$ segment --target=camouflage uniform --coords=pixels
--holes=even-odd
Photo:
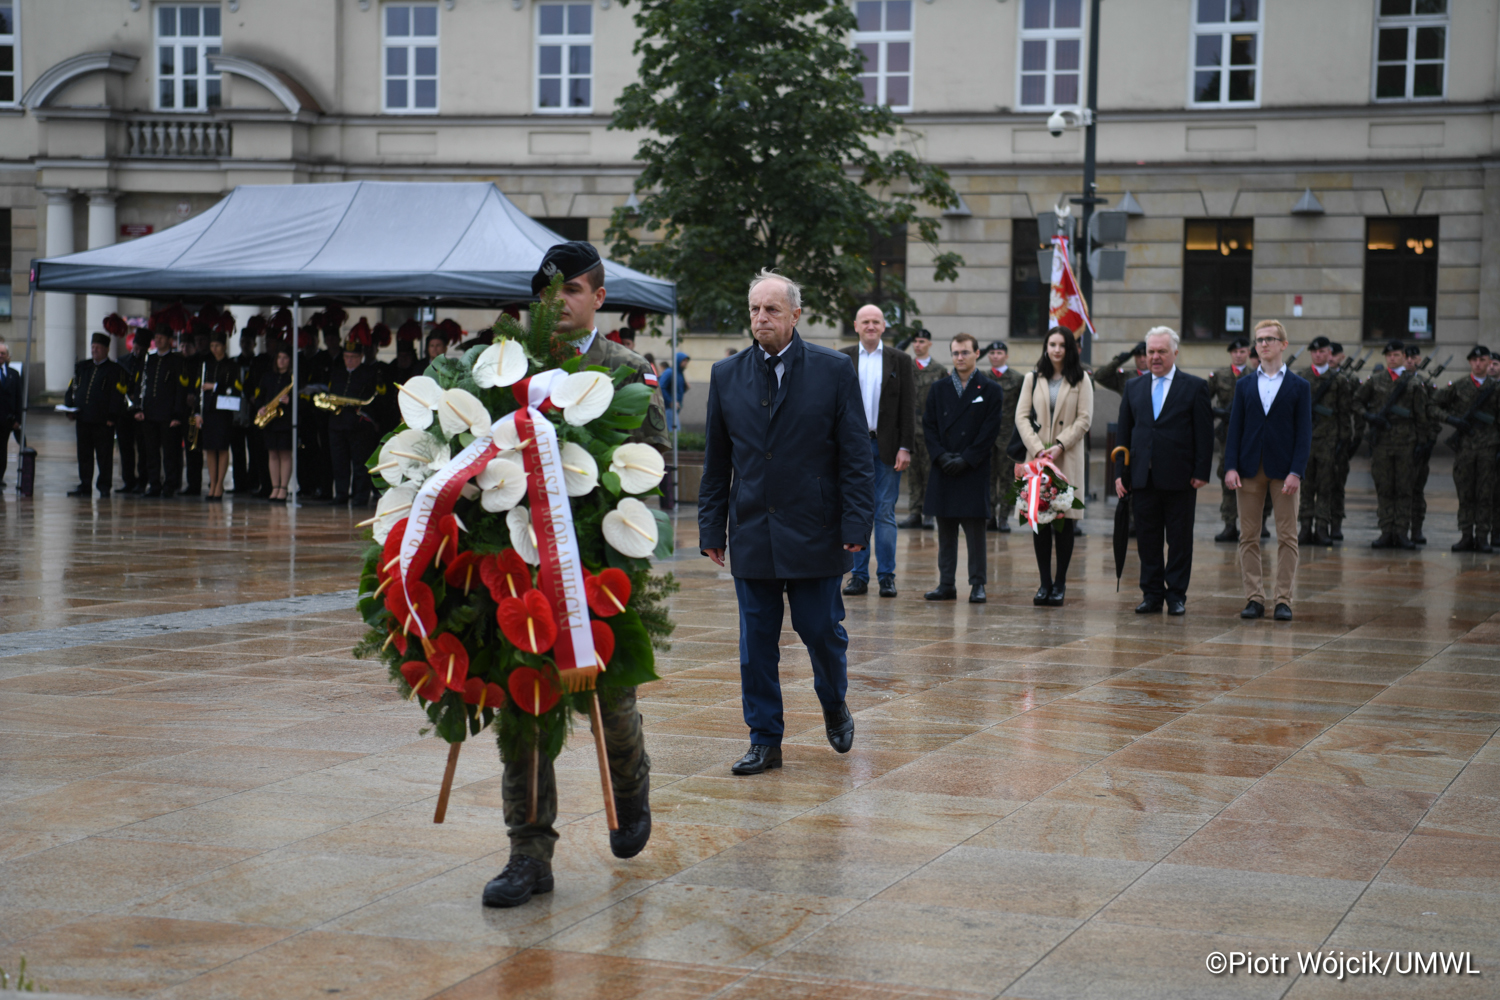
[[[1221,487],[1221,520],[1227,529],[1238,527],[1238,506],[1235,492],[1224,487],[1226,472],[1224,462],[1229,416],[1238,379],[1257,374],[1257,369],[1249,365],[1244,366],[1236,373],[1232,365],[1211,373],[1208,382],[1210,397],[1215,420],[1215,446],[1220,456],[1216,471]],[[1271,499],[1267,493],[1267,511]]]
[[[1470,416],[1470,411],[1493,380],[1488,379],[1482,388],[1470,376],[1439,390],[1434,399],[1435,409],[1447,418],[1459,421],[1468,418],[1468,429],[1457,432],[1462,435],[1454,462],[1453,476],[1458,498],[1458,527],[1465,536],[1474,535],[1482,547],[1493,529],[1493,502],[1497,481],[1496,451],[1500,446],[1500,389],[1492,389],[1483,405]]]
[[[1093,379],[1096,386],[1112,390],[1117,393],[1123,394],[1125,382],[1144,374],[1136,369],[1130,350],[1118,355],[1097,370]]]
[[[1309,382],[1312,398],[1318,401],[1313,408],[1313,426],[1310,458],[1301,485],[1300,519],[1303,528],[1310,531],[1315,523],[1329,529],[1335,516],[1334,485],[1337,478],[1340,452],[1349,450],[1351,429],[1350,414],[1352,403],[1353,388],[1337,367],[1332,365],[1320,376],[1310,366],[1297,374]]]
[[[1412,492],[1416,477],[1415,449],[1425,434],[1429,419],[1427,394],[1415,382],[1409,371],[1398,378],[1388,368],[1380,367],[1355,393],[1355,407],[1362,414],[1378,415],[1385,411],[1388,399],[1398,385],[1404,387],[1400,399],[1384,417],[1389,426],[1370,425],[1372,439],[1372,474],[1377,495],[1377,519],[1382,536],[1393,535],[1399,540],[1408,538],[1412,508]]]
[[[1412,390],[1417,390],[1426,400],[1428,417],[1420,427],[1413,462],[1414,475],[1410,521],[1412,540],[1420,544],[1426,541],[1423,531],[1427,507],[1425,488],[1429,478],[1431,453],[1443,426],[1441,419],[1432,403],[1435,393],[1433,382],[1425,373],[1417,372]]]
[[[915,437],[915,446],[909,471],[909,497],[908,510],[920,523],[931,459],[926,447],[925,435],[919,432]],[[929,389],[937,380],[947,377],[949,370],[934,360],[930,360],[926,367],[915,366],[916,410],[920,422],[920,415],[924,413]]]
[[[1007,454],[1007,448],[1014,429],[1016,411],[1024,376],[1013,366],[1007,366],[1005,373],[998,373],[992,368],[983,370],[982,375],[1001,386],[1004,394],[1001,427],[992,451],[991,464],[990,501],[996,522],[1003,530],[1008,527],[1009,510],[999,511],[999,503],[1013,481],[1014,463]]]
[[[1347,418],[1348,443],[1336,452],[1331,502],[1332,527],[1330,531],[1330,539],[1342,540],[1341,526],[1345,516],[1345,491],[1352,458],[1363,440],[1366,428],[1363,412],[1353,401],[1360,384],[1357,374],[1352,371],[1346,371],[1340,377],[1344,380],[1349,407]]]
[[[502,802],[511,845],[511,855],[531,857],[549,863],[558,837],[554,827],[557,815],[557,790],[553,761],[543,753],[537,764],[537,808],[535,821],[527,823],[528,798],[531,769],[530,756],[524,754],[518,759],[505,759],[502,780]],[[650,759],[645,748],[641,717],[636,706],[636,687],[602,687],[598,689],[601,722],[616,802],[626,801],[642,794],[649,786]],[[652,367],[644,358],[599,334],[585,354],[585,364],[613,369],[624,364],[638,373],[624,384],[646,382]],[[654,391],[643,425],[631,433],[630,440],[650,444],[664,452],[670,448],[660,391]]]

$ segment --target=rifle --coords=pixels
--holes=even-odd
[[[1363,415],[1371,430],[1369,436],[1372,452],[1378,444],[1379,436],[1378,432],[1389,427],[1389,417],[1398,407],[1399,401],[1415,376],[1415,369],[1404,372],[1396,381],[1396,385],[1391,391],[1383,408],[1379,413],[1370,412]],[[1409,409],[1405,415],[1411,415]]]
[[[1439,377],[1452,361],[1454,356],[1451,352],[1450,354],[1441,364],[1429,374],[1429,378],[1434,380]]]
[[[1311,404],[1315,414],[1322,400],[1331,389],[1338,377],[1342,375],[1350,366],[1353,359],[1346,356],[1344,363],[1328,374],[1319,386],[1317,391],[1312,398]],[[1322,415],[1327,416],[1334,415],[1332,410]]]
[[[1494,424],[1494,417],[1480,412],[1496,390],[1497,382],[1491,378],[1462,418],[1446,417],[1445,422],[1458,429],[1449,438],[1446,443],[1455,453],[1459,452],[1463,438],[1473,430],[1472,422],[1477,419],[1485,423]]]
[[[1363,354],[1350,370],[1351,374],[1358,373],[1375,353],[1377,349],[1372,346],[1367,352]]]

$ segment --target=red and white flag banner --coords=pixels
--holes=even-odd
[[[1066,236],[1058,235],[1053,238],[1052,269],[1050,279],[1049,317],[1051,326],[1061,326],[1077,334],[1086,327],[1092,336],[1094,330],[1070,262],[1070,245]]]

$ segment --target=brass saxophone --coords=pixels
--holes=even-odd
[[[256,427],[263,429],[280,416],[282,411],[282,405],[287,399],[292,388],[290,382],[266,406],[263,413],[257,414],[253,421]]]
[[[362,400],[352,397],[335,395],[327,392],[316,394],[313,398],[313,402],[316,407],[334,414],[341,413],[343,409],[351,407],[358,408],[371,404],[379,393],[373,394],[368,399]]]

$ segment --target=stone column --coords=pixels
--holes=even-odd
[[[70,381],[77,361],[75,299],[74,294],[47,292],[43,295],[44,329],[45,388],[47,392],[64,392]],[[71,254],[74,250],[72,191],[65,189],[42,189],[47,198],[45,253],[48,258]]]
[[[116,193],[104,190],[90,192],[88,215],[88,249],[92,250],[111,245],[116,241]],[[86,299],[86,335],[104,331],[103,322],[105,317],[118,310],[118,298],[114,296],[88,295]],[[123,346],[123,342],[111,337],[110,357],[114,358]]]

